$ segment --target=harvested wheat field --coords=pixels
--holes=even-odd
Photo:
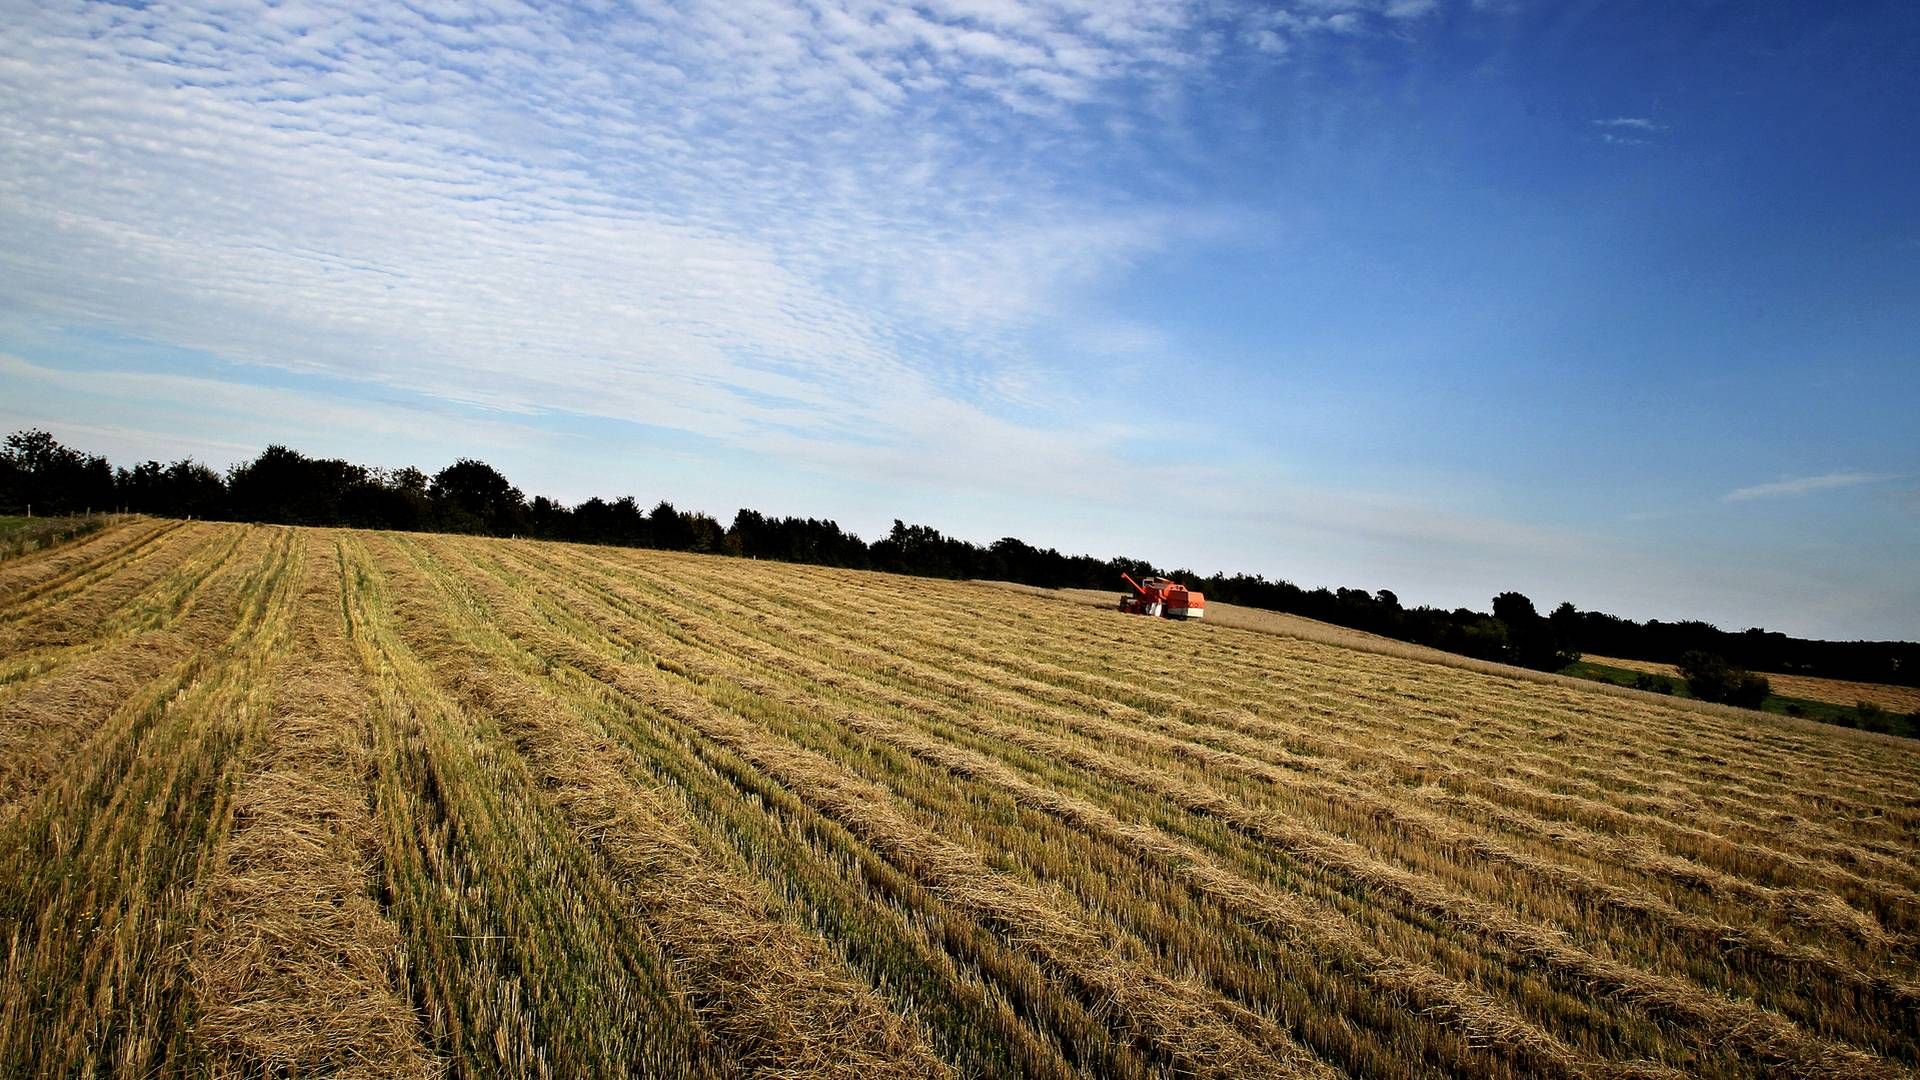
[[[136,520],[0,566],[0,1075],[708,1076],[1913,1075],[1920,1070],[1920,758],[1913,745],[1218,626],[1171,624],[973,585],[727,559],[525,542]]]
[[[1854,705],[1863,701],[1900,713],[1920,712],[1920,688],[1791,674],[1764,673],[1776,694],[1841,705]],[[1585,658],[1594,663],[1630,670],[1679,678],[1678,666],[1656,662],[1598,656]]]

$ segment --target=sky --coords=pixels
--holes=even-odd
[[[899,517],[982,543],[1008,535],[1064,550],[1397,593],[1405,603],[1479,608],[1504,589],[1638,618],[1694,618],[1818,637],[1920,639],[1920,97],[1920,4],[1495,0],[1004,0],[615,3],[0,2],[0,429],[39,427],[119,463],[190,456],[222,468],[274,442],[382,467],[484,458],[533,495],[660,498],[728,520],[737,507],[832,518],[872,539]]]

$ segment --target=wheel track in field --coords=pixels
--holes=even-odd
[[[1146,1076],[1158,1074],[1134,1058],[1126,1045],[1103,1043],[1107,1033],[1073,997],[1050,994],[1051,978],[1023,954],[1025,950],[1017,940],[1005,951],[995,939],[983,937],[970,917],[959,913],[948,918],[947,948],[957,948],[963,943],[979,973],[997,979],[1021,1010],[1055,1027],[1063,1022],[1088,1028],[1072,1040],[1061,1040],[1062,1054],[1093,1075]],[[614,692],[604,683],[589,679],[590,686],[639,711],[649,725],[669,729],[681,745],[669,749],[688,751],[728,772],[741,793],[755,799],[786,800],[811,824],[839,834],[850,849],[870,851],[863,842],[817,810],[802,803],[751,764],[686,724],[682,718],[656,710],[633,695]],[[895,879],[888,885],[893,903],[913,905],[919,913],[915,920],[940,917],[949,905],[876,853],[873,864],[863,865],[861,874]],[[569,641],[549,637],[548,644],[604,676],[600,658],[589,656]],[[595,637],[599,632],[588,626],[579,632]],[[956,937],[955,926],[970,928]],[[730,769],[729,759],[739,765]]]
[[[179,563],[234,531],[206,525],[186,525],[155,534],[151,541],[133,549],[119,551],[109,572],[80,588],[62,591],[9,607],[0,618],[0,652],[11,655],[30,649],[85,639],[106,625],[108,616],[177,569]]]
[[[1125,822],[1103,808],[1023,780],[1014,771],[978,753],[916,735],[869,714],[848,714],[835,721],[853,732],[887,742],[947,770],[1011,792],[1023,804],[1033,806],[1075,828],[1087,830],[1137,860],[1159,868],[1239,915],[1321,947],[1356,980],[1409,1003],[1441,1026],[1457,1027],[1475,1044],[1502,1045],[1523,1073],[1551,1072],[1581,1075],[1658,1075],[1664,1072],[1649,1064],[1586,1059],[1493,1000],[1424,967],[1376,951],[1357,930],[1324,926],[1335,914],[1290,894],[1283,894],[1227,870],[1198,848],[1149,827]],[[741,682],[753,693],[799,708],[826,708],[826,702],[761,683],[749,676]],[[711,677],[730,678],[716,670]]]
[[[929,1075],[1151,1078],[1168,1075],[1920,1075],[1920,862],[1920,760],[1909,749],[1333,648],[1003,596],[989,612],[969,586],[701,557],[462,538],[139,522],[0,568],[0,1073],[432,1075]]]
[[[1895,1010],[1911,1014],[1916,999],[1913,985],[1882,973],[1857,971],[1815,950],[1784,944],[1761,930],[1757,933],[1671,911],[1667,905],[1637,903],[1633,895],[1596,880],[1573,877],[1558,867],[1534,865],[1530,857],[1486,843],[1484,839],[1470,839],[1478,854],[1556,877],[1557,884],[1613,903],[1639,907],[1643,914],[1675,920],[1674,928],[1692,934],[1704,944],[1728,953],[1731,959],[1756,952],[1793,964],[1806,964],[1840,984],[1884,996]],[[979,690],[987,673],[975,671],[971,681],[943,687],[958,699],[979,702],[983,694],[1002,708],[1024,708],[1021,701]],[[1384,804],[1370,791],[1350,786],[1339,798],[1357,802],[1372,802],[1371,814],[1395,813],[1401,822],[1420,817],[1417,808],[1410,816],[1406,808]],[[1748,898],[1783,902],[1776,905],[1803,917],[1811,907],[1799,897],[1781,898],[1767,891],[1749,890]],[[1744,882],[1709,877],[1703,884],[1710,889],[1742,889]],[[1166,731],[1169,721],[1141,714],[1127,719]],[[1449,820],[1431,818],[1418,824],[1434,835],[1450,826]],[[1105,704],[1096,699],[1078,699],[1073,703],[1097,715]],[[1605,853],[1631,863],[1634,852],[1619,850],[1617,844]],[[1685,865],[1663,867],[1681,876],[1698,872]],[[1842,921],[1840,927],[1850,932],[1867,932],[1871,941],[1873,926],[1856,928]],[[1243,754],[1259,752],[1242,739],[1236,749]],[[1301,778],[1269,777],[1274,780],[1293,779],[1292,787],[1299,788]],[[1195,731],[1184,729],[1174,733],[1192,739]],[[1028,686],[1029,691],[1046,691],[1046,686]],[[1813,906],[1812,914],[1824,914]]]
[[[666,669],[677,673],[698,676],[700,668],[704,667],[701,661],[693,658],[688,651],[698,652],[700,647],[696,642],[692,644],[676,642],[668,647],[677,659],[656,658],[655,662]],[[753,681],[743,679],[740,684],[749,686],[753,685]],[[631,630],[625,630],[628,640],[633,640]],[[1070,837],[1077,834],[1069,833],[1065,834]],[[1178,887],[1184,891],[1185,885]],[[903,792],[904,796],[912,792]]]
[[[1110,858],[1116,858],[1132,868],[1116,866],[1116,872],[1130,881],[1143,880],[1140,875],[1140,855],[1138,851],[1109,846]],[[868,774],[870,779],[878,779],[892,787],[900,794],[918,804],[922,801],[917,794],[922,781],[918,780],[909,783],[897,777],[876,777]],[[1484,1010],[1484,1003],[1479,1001],[1464,1001],[1456,998],[1454,1006],[1463,1006],[1473,1010],[1479,1020],[1488,1021],[1488,1030],[1496,1030],[1500,1022],[1497,1018],[1491,1018]],[[1404,1054],[1397,1057],[1388,1053],[1364,1071],[1392,1070],[1399,1067],[1395,1062],[1405,1060]],[[1162,951],[1171,950],[1190,957],[1197,955],[1190,945],[1184,946],[1170,942],[1156,944],[1156,949]],[[973,840],[975,844],[988,843],[987,851],[993,851],[990,840],[984,833],[975,838],[978,828],[970,826],[965,835],[955,837],[962,840]],[[1402,1005],[1395,1003],[1386,1007],[1385,1012],[1404,1022],[1407,1015]],[[1170,875],[1165,878],[1169,887],[1184,894],[1190,892],[1190,887]],[[1081,865],[1077,860],[1090,858],[1090,854],[1085,853],[1068,858],[1074,865],[1090,873],[1101,872]],[[656,663],[669,669],[684,671],[677,661],[656,658]],[[1310,980],[1318,977],[1318,973],[1311,968],[1296,968],[1303,978]],[[696,668],[703,666],[700,662],[689,658],[685,652],[678,652],[677,657]],[[1341,1000],[1354,1001],[1355,997],[1354,988],[1340,990]],[[1112,914],[1114,901],[1110,897],[1102,900],[1098,906]],[[762,690],[755,692],[764,695],[770,694],[784,699],[791,698],[791,692],[774,692]],[[1146,932],[1144,923],[1136,919],[1128,923],[1138,932]],[[1084,844],[1085,838],[1069,830],[1063,833],[1064,838],[1079,838]],[[741,680],[742,686],[751,686],[755,680]],[[1048,838],[1038,842],[1051,845],[1054,839]],[[759,712],[763,719],[772,719],[768,713]],[[684,672],[698,678],[699,671]],[[1439,1004],[1438,998],[1431,998],[1430,1003]],[[1332,1000],[1329,998],[1313,998],[1314,1001]],[[1366,1000],[1363,993],[1359,1000],[1362,1005]],[[1472,1052],[1484,1056],[1484,1051],[1476,1050]],[[1477,1031],[1473,1038],[1478,1039],[1482,1033]],[[1308,1017],[1310,1027],[1312,1021],[1318,1017]],[[1055,877],[1051,872],[1042,877]],[[1316,1040],[1315,1045],[1320,1045],[1323,1040]],[[923,811],[937,814],[937,811]],[[526,588],[523,582],[519,587]],[[1483,1059],[1480,1066],[1486,1065]],[[522,579],[514,578],[517,583]],[[1509,1029],[1509,1036],[1514,1033]],[[1094,857],[1093,862],[1100,861]]]
[[[1758,927],[1745,928],[1694,916],[1654,897],[1605,882],[1572,867],[1546,862],[1481,835],[1461,835],[1454,819],[1383,797],[1356,783],[1329,783],[1274,767],[1260,758],[1260,748],[1250,740],[1198,732],[1190,725],[1143,715],[1125,717],[1126,727],[1098,716],[1058,713],[1049,717],[1071,731],[1097,741],[1118,739],[1143,751],[1148,761],[1159,755],[1200,765],[1212,776],[1233,774],[1297,792],[1309,792],[1327,806],[1352,805],[1360,817],[1374,816],[1439,847],[1462,847],[1484,860],[1510,866],[1570,894],[1625,910],[1649,921],[1661,941],[1675,935],[1738,960],[1756,956],[1818,976],[1839,987],[1880,997],[1888,1020],[1911,1018],[1920,1004],[1920,992],[1913,985],[1864,972],[1821,951],[1785,943]],[[1031,705],[1008,693],[980,693],[979,703],[1008,711],[1030,710]],[[885,703],[908,709],[926,709],[926,703],[896,696]],[[947,722],[964,725],[971,719],[963,713],[941,709],[938,714]],[[816,680],[833,679],[832,670],[813,669],[806,676]],[[1607,850],[1602,855],[1633,854]]]
[[[1777,911],[1791,923],[1812,923],[1824,934],[1841,933],[1878,948],[1912,945],[1890,936],[1870,911],[1897,918],[1914,896],[1905,890],[1801,861],[1794,867],[1826,884],[1842,883],[1869,898],[1868,911],[1833,904],[1831,896],[1777,888],[1664,851],[1647,849],[1631,841],[1550,823],[1516,808],[1496,816],[1497,828],[1521,839],[1542,842],[1550,858],[1568,856],[1640,873],[1646,879],[1685,887],[1711,900],[1731,897]],[[1575,867],[1550,868],[1534,865],[1535,857],[1482,834],[1467,841],[1481,858],[1552,873],[1561,887],[1598,899],[1635,908],[1646,916],[1675,920],[1670,928],[1710,941],[1727,938],[1732,927],[1694,921],[1668,904],[1645,905]],[[1232,745],[1231,749],[1267,758],[1265,751],[1254,748],[1245,731],[1250,713],[1230,714],[1172,707],[1157,711],[1108,704],[1103,712],[1128,724],[1178,732],[1185,741]],[[1291,778],[1293,790],[1317,792],[1330,806],[1345,801],[1353,807],[1345,815],[1390,815],[1397,824],[1450,844],[1460,838],[1447,835],[1462,822],[1407,807],[1404,802],[1384,799],[1367,786],[1350,782],[1337,783],[1345,791],[1337,797],[1325,782],[1303,784],[1297,775]],[[1049,692],[1047,682],[1021,682],[1018,687],[1035,698],[1089,711],[1102,703],[1098,696]],[[989,681],[995,670],[976,665],[945,665],[974,685],[1007,686],[1011,678]],[[1342,777],[1354,776],[1352,768],[1316,769],[1313,763],[1284,757],[1275,763],[1288,769]],[[1774,948],[1766,942],[1747,940],[1739,948]],[[1434,771],[1452,771],[1436,752]],[[1200,724],[1172,717],[1204,718]]]
[[[1723,717],[1687,713],[1684,736],[1675,731],[1673,709],[1630,702],[1620,712],[1651,721],[1640,725],[1643,734],[1677,757],[1712,761],[1715,755],[1701,751],[1702,741],[1717,742],[1723,750],[1755,764],[1755,772],[1770,772],[1773,779],[1788,785],[1766,794],[1801,794],[1805,760],[1778,753],[1768,740],[1758,739],[1752,725],[1742,727]],[[1392,702],[1420,709],[1422,697],[1456,698],[1478,686],[1506,685],[1525,690],[1527,698],[1546,699],[1564,714],[1572,706],[1591,703],[1575,688],[1518,681],[1518,677],[1473,673],[1465,680],[1460,670],[1411,661],[1394,661],[1398,678],[1413,677],[1411,684],[1403,685],[1391,697]],[[931,610],[912,593],[921,581],[909,586],[875,575],[860,581],[887,595],[887,603],[871,609],[883,620]],[[1321,693],[1327,697],[1356,695],[1380,701],[1388,701],[1371,684],[1375,679],[1336,666],[1315,672],[1329,684]],[[1130,637],[1117,635],[1109,640],[1147,641],[1163,646],[1170,640],[1165,634],[1216,633],[1209,628],[1130,620],[1124,622],[1151,628]],[[1795,747],[1832,746],[1835,753],[1861,751],[1860,744],[1817,740],[1803,733],[1782,729],[1768,731],[1769,738],[1787,741]],[[1021,648],[1002,650],[1000,656],[1017,656],[1056,647],[1056,635],[1028,635]],[[806,605],[832,604],[849,590],[827,588],[804,593],[795,603]],[[1007,619],[985,621],[976,615],[968,636],[985,640],[1009,626]],[[1350,650],[1300,641],[1298,651],[1307,656],[1352,657]],[[1237,678],[1224,685],[1248,684],[1288,672],[1268,666],[1242,669],[1250,678]],[[1169,671],[1182,689],[1208,690],[1210,680],[1191,677],[1191,670]],[[1092,612],[1077,607],[1069,609],[1078,629],[1100,624],[1117,625],[1111,618],[1092,622]],[[1208,670],[1217,651],[1211,648],[1203,654],[1182,657],[1198,670]],[[1527,701],[1507,699],[1505,713],[1529,717]],[[1852,764],[1879,768],[1878,759],[1850,753]],[[1437,679],[1445,682],[1434,695],[1420,692],[1420,683]],[[1049,615],[1066,615],[1061,605],[1033,599]],[[1639,750],[1637,743],[1618,743],[1605,748],[1610,752]],[[1715,782],[1748,780],[1748,772],[1721,775]],[[1912,778],[1911,769],[1894,774],[1881,774],[1880,779]],[[1875,788],[1854,785],[1854,794],[1877,795]],[[1768,759],[1784,764],[1769,771],[1758,767]],[[927,582],[928,587],[962,588],[942,582]],[[1669,771],[1674,779],[1689,779],[1693,774]],[[1530,728],[1522,730],[1531,738],[1543,732]],[[1135,659],[1163,659],[1150,653]],[[842,605],[855,604],[850,597]],[[873,622],[871,615],[860,622]]]
[[[828,608],[830,591],[821,595],[773,598],[763,595],[759,598],[762,603],[771,601],[787,609],[798,607],[826,618],[833,618],[852,627],[873,621],[870,617],[860,614],[857,608]],[[1379,702],[1389,701],[1367,685],[1351,685],[1354,675],[1337,667],[1321,666],[1315,668],[1315,677],[1335,689],[1316,689],[1311,696],[1333,702],[1341,695],[1350,695]],[[1231,687],[1232,681],[1209,679],[1191,672],[1183,672],[1178,681],[1164,688],[1178,690],[1180,699],[1190,696],[1206,696],[1215,692],[1217,687]],[[1015,662],[1012,658],[1035,652],[1044,653],[1053,646],[1050,640],[1022,642],[1019,647],[998,649],[988,658],[1005,663]],[[1422,710],[1429,718],[1441,720],[1449,726],[1460,728],[1460,720],[1406,699],[1405,695],[1396,695],[1391,702]],[[1122,686],[1123,697],[1137,694],[1140,688],[1134,681]],[[901,604],[890,595],[878,609],[884,613]],[[1312,646],[1325,656],[1341,656],[1343,651],[1328,647]],[[1503,723],[1499,715],[1476,719],[1476,725]],[[993,626],[977,631],[982,640],[992,640]],[[1536,726],[1524,729],[1529,738],[1536,738],[1544,734]],[[1490,684],[1499,681],[1493,676],[1479,676],[1472,682]],[[1088,613],[1075,609],[1066,609],[1066,613],[1085,620]],[[1199,670],[1203,667],[1198,657],[1182,657]],[[1422,672],[1431,665],[1404,664],[1414,672]],[[1255,673],[1262,679],[1272,679],[1276,673],[1270,670]],[[1537,691],[1536,685],[1514,683],[1516,687]],[[1150,653],[1144,659],[1164,662],[1163,658]],[[949,642],[950,647],[964,648],[966,642]],[[1502,703],[1510,708],[1523,703],[1508,700]],[[974,637],[976,628],[968,628],[967,638]],[[1444,675],[1458,675],[1453,669],[1444,669]],[[1175,633],[1198,629],[1182,626]],[[710,586],[715,583],[703,574],[704,583]],[[1607,774],[1617,784],[1622,777]],[[912,633],[912,627],[903,627],[901,632]],[[1154,628],[1167,629],[1163,625],[1155,623]],[[1298,676],[1296,672],[1281,672],[1287,674]],[[1130,679],[1137,673],[1129,671]]]
[[[1912,771],[1877,772],[1888,759],[1872,752],[1880,746],[1855,740],[1822,738],[1820,733],[1766,722],[1758,716],[1746,724],[1722,714],[1677,709],[1673,704],[1614,697],[1608,702],[1615,719],[1633,719],[1637,729],[1657,743],[1658,750],[1696,753],[1706,737],[1743,761],[1783,761],[1787,767],[1768,770],[1773,779],[1786,781],[1796,789],[1807,758],[1845,762],[1840,774],[1865,764],[1876,781],[1912,777]],[[1533,681],[1520,671],[1509,675],[1477,671],[1477,683],[1498,683],[1525,690],[1528,697],[1561,712],[1579,714],[1596,701],[1588,688]],[[1447,697],[1459,693],[1458,670],[1428,662],[1402,661],[1395,683],[1397,696],[1417,705],[1437,681]],[[1299,639],[1291,653],[1297,657],[1317,657],[1340,654],[1345,650]],[[1078,631],[1107,633],[1105,640],[1116,640],[1110,618],[1092,622],[1084,617],[1076,621]],[[1208,658],[1221,653],[1248,656],[1251,651],[1226,647],[1226,637],[1211,638]],[[1042,602],[1041,610],[1060,607],[1057,602]],[[1642,748],[1636,743],[1624,747],[1631,752]],[[1875,784],[1858,789],[1873,794]],[[1277,670],[1270,667],[1263,674],[1272,675]],[[1175,628],[1174,633],[1198,632]]]
[[[0,560],[0,609],[29,598],[32,591],[55,584],[59,578],[79,572],[117,546],[133,542],[146,532],[165,526],[159,519],[136,519],[90,532],[69,542]]]

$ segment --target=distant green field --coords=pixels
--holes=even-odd
[[[18,515],[0,515],[0,559],[9,558],[54,545],[97,530],[111,519],[108,515],[48,517],[30,517]]]
[[[1763,711],[1799,717],[1842,726],[1882,731],[1908,737],[1920,737],[1920,725],[1911,717],[1883,710],[1863,709],[1858,707],[1774,694],[1766,698],[1760,707]],[[1668,693],[1677,698],[1691,698],[1685,679],[1646,673],[1583,660],[1562,668],[1561,674],[1629,687],[1636,687]]]

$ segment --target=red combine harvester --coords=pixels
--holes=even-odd
[[[1150,576],[1142,584],[1123,572],[1122,578],[1135,589],[1134,593],[1121,595],[1118,609],[1124,612],[1182,620],[1203,618],[1205,613],[1204,596],[1168,579]]]

